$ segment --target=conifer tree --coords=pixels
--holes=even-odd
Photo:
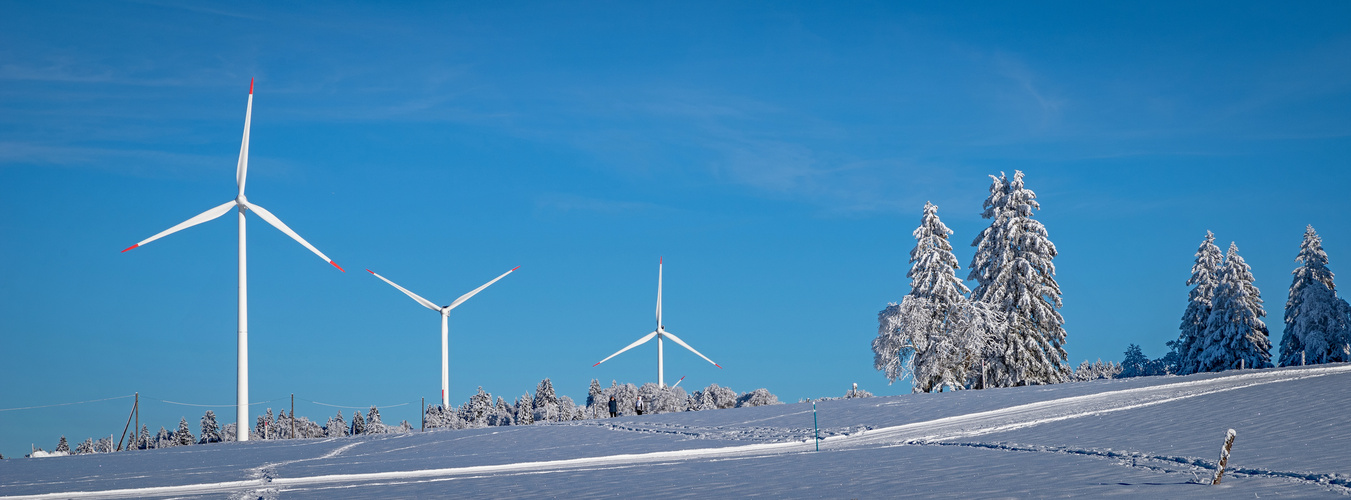
[[[608,408],[602,409],[601,406],[608,404],[608,399],[603,396],[604,392],[597,379],[593,378],[588,389],[588,394],[586,404],[588,411],[587,418],[598,418],[602,417],[602,411],[608,412]]]
[[[550,378],[545,378],[538,384],[534,399],[532,401],[536,421],[560,421],[560,414],[559,401],[552,384]]]
[[[69,448],[67,440],[65,436],[61,436],[58,444],[54,451],[64,453],[70,453],[70,448]]]
[[[94,452],[94,443],[92,438],[87,438],[85,442],[80,443],[75,449],[74,454],[88,454]]]
[[[1211,309],[1197,362],[1197,372],[1211,372],[1242,368],[1270,368],[1270,346],[1266,324],[1259,318],[1266,316],[1259,291],[1255,286],[1251,269],[1238,253],[1237,245],[1232,242],[1220,271]]]
[[[364,434],[365,432],[365,420],[359,410],[358,410],[353,413],[350,435],[354,436]]]
[[[1295,260],[1303,263],[1292,272],[1294,276],[1290,289],[1284,316],[1285,329],[1281,344],[1279,362],[1280,366],[1292,366],[1333,362],[1350,361],[1346,339],[1348,327],[1348,308],[1345,301],[1337,297],[1333,280],[1334,275],[1327,266],[1328,258],[1322,247],[1321,239],[1310,224],[1306,230],[1299,254]]]
[[[342,437],[348,435],[348,428],[340,409],[335,416],[329,419],[325,428],[326,435],[329,437]]]
[[[184,446],[194,444],[195,440],[194,436],[190,432],[188,424],[185,417],[181,417],[180,424],[173,436],[174,444],[176,446]]]
[[[514,420],[517,425],[530,425],[534,423],[534,415],[533,417],[534,407],[531,396],[527,393],[517,398],[514,406],[516,414]]]
[[[207,409],[201,420],[201,432],[200,443],[214,443],[222,441],[220,433],[220,429],[213,411]]]
[[[1212,232],[1208,231],[1196,253],[1191,275],[1186,284],[1193,287],[1189,293],[1188,304],[1181,321],[1179,337],[1171,346],[1178,359],[1177,373],[1182,374],[1196,373],[1200,368],[1199,357],[1203,348],[1200,341],[1205,337],[1207,323],[1211,310],[1215,291],[1219,281],[1219,270],[1223,262],[1223,254],[1214,242],[1215,238]]]
[[[363,431],[368,434],[382,434],[387,432],[388,430],[387,426],[383,423],[377,407],[373,405],[370,408],[366,417],[366,424]]]
[[[1033,218],[1040,206],[1033,191],[1025,187],[1022,171],[1015,171],[1013,178],[994,177],[982,216],[993,221],[972,244],[977,248],[971,267],[971,279],[978,281],[971,298],[989,305],[990,310],[1001,315],[1004,323],[1002,330],[987,353],[986,384],[994,387],[1057,383],[1066,380],[1070,372],[1064,345],[1066,338],[1062,317],[1058,310],[1062,306],[1060,289],[1056,281],[1053,259],[1058,253],[1041,222]]]

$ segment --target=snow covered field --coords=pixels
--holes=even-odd
[[[451,495],[476,497],[689,496],[742,496],[851,498],[906,497],[1156,497],[1160,498],[1337,497],[1351,493],[1351,364],[1299,368],[1238,371],[1180,377],[1151,377],[1005,389],[818,402],[823,440],[814,452],[811,404],[795,404],[525,426],[348,438],[232,443],[119,453],[0,461],[0,498],[125,498],[202,496],[228,498],[434,497]],[[1231,427],[1239,432],[1222,486],[1208,485],[1225,433]]]

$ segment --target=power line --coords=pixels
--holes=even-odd
[[[106,401],[118,399],[132,398],[135,395],[125,395],[123,396],[118,396],[100,399],[85,401],[66,403],[25,407],[16,408],[0,409],[0,412],[9,411],[24,410],[46,408],[90,403]]]
[[[299,398],[296,399],[319,405],[345,409],[366,409],[372,406],[379,408],[391,408],[403,406],[410,404],[410,402],[406,402],[393,405],[381,405],[359,406],[344,406],[325,403]]]

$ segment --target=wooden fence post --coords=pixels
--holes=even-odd
[[[1233,429],[1228,429],[1226,436],[1225,441],[1212,484],[1216,485],[1220,484],[1224,471],[1227,465],[1227,461],[1230,455],[1231,448],[1236,436],[1236,431]]]

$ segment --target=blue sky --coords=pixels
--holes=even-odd
[[[909,392],[871,368],[877,311],[907,292],[908,254],[925,200],[937,204],[963,264],[970,259],[990,174],[1023,170],[1056,246],[1070,361],[1118,360],[1129,342],[1158,357],[1177,332],[1193,253],[1207,229],[1238,245],[1267,301],[1274,345],[1296,252],[1306,223],[1322,234],[1334,272],[1351,257],[1348,155],[1351,151],[1351,5],[1336,2],[1103,6],[1074,3],[939,5],[780,2],[654,6],[617,2],[561,6],[531,3],[370,5],[4,2],[0,34],[0,281],[0,410],[142,393],[142,423],[172,427],[183,416],[195,424],[203,409],[158,401],[218,404],[222,420],[234,419],[236,228],[228,216],[120,255],[119,250],[234,196],[233,179],[249,79],[256,78],[248,193],[349,271],[338,272],[254,216],[249,224],[251,389],[255,402],[297,396],[299,414],[321,421],[336,410],[309,401],[348,406],[382,405],[386,421],[417,420],[417,400],[439,395],[438,317],[361,270],[367,267],[441,304],[513,267],[523,267],[451,313],[451,402],[465,402],[477,386],[512,400],[550,376],[561,393],[583,400],[588,381],[655,382],[655,345],[643,346],[593,369],[591,364],[652,330],[657,258],[666,257],[665,325],[725,368],[720,370],[671,345],[666,358],[668,380],[688,376],[682,387],[768,388],[783,400],[842,395],[852,382],[881,395]],[[0,411],[0,455],[21,456],[29,446],[120,432],[130,401],[113,401],[48,409]]]

